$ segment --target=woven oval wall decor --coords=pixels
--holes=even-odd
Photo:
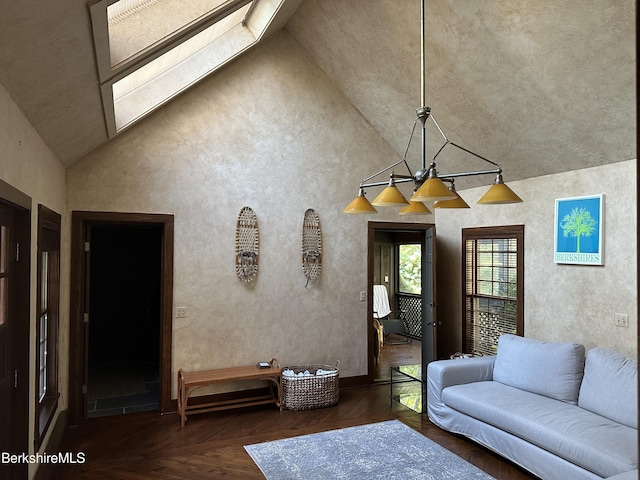
[[[322,243],[320,223],[318,214],[312,209],[309,209],[305,212],[302,229],[302,266],[303,272],[307,279],[306,287],[310,280],[317,280],[320,276],[322,260]]]
[[[236,271],[238,278],[244,282],[252,282],[256,278],[258,270],[259,248],[259,233],[257,219],[256,215],[250,207],[243,207],[240,212],[237,220],[235,249],[236,259]]]

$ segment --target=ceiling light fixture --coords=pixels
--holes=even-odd
[[[450,199],[436,201],[433,206],[435,208],[470,208],[466,201],[456,192],[454,183],[453,179],[450,179],[451,185],[449,188],[450,191],[455,194],[455,197]]]
[[[360,184],[358,196],[344,209],[344,213],[366,214],[378,212],[374,207],[401,206],[400,215],[432,213],[428,208],[414,205],[424,202],[435,202],[434,208],[469,208],[468,204],[455,192],[454,178],[492,174],[496,176],[494,184],[478,201],[479,204],[497,204],[518,203],[523,201],[503,182],[502,169],[500,165],[449,140],[431,113],[431,108],[425,105],[426,92],[425,81],[426,74],[425,65],[425,0],[421,0],[421,101],[423,106],[416,110],[416,119],[404,154],[401,160],[362,180]],[[445,174],[440,174],[436,168],[436,159],[442,152],[449,145],[492,165],[491,169]],[[426,124],[429,119],[433,122],[444,141],[427,168],[426,161]],[[412,174],[406,159],[418,122],[421,124],[421,169]],[[395,184],[413,182],[415,186],[413,195],[408,202]],[[365,197],[365,188],[383,186],[387,186],[371,204]],[[371,182],[375,177],[391,170],[389,182]],[[394,173],[393,169],[403,163],[409,175],[399,175]],[[447,187],[444,182],[450,182],[452,187]]]
[[[343,211],[344,213],[357,214],[368,214],[377,213],[377,211],[371,204],[365,196],[364,189],[360,187],[358,195],[354,199]]]
[[[410,204],[404,207],[398,211],[398,214],[403,215],[423,215],[432,213],[430,209],[427,208],[423,202],[415,201],[409,201]]]

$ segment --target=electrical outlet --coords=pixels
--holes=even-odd
[[[629,327],[629,315],[624,313],[614,313],[614,325],[620,327]]]
[[[362,302],[366,301],[366,291],[361,291],[360,294],[360,301]]]
[[[183,306],[181,307],[176,307],[176,318],[187,318],[187,307]]]

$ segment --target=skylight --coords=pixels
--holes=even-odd
[[[251,44],[256,41],[252,34],[243,26],[242,22],[251,4],[249,4],[229,15],[113,84],[112,88],[116,130],[120,130],[205,76]]]
[[[164,39],[175,35],[197,20],[209,14],[222,5],[229,2],[225,0],[194,0],[186,2],[179,0],[119,0],[107,7],[110,55],[111,65],[115,66],[133,58],[148,48]]]
[[[109,136],[115,135],[240,54],[261,39],[285,0],[193,0],[187,3],[180,0],[102,0],[91,6],[91,11],[106,122]]]

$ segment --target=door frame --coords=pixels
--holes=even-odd
[[[29,434],[31,430],[29,421],[30,387],[29,363],[31,314],[30,310],[31,274],[31,220],[32,198],[0,179],[0,201],[3,205],[12,209],[15,214],[14,241],[20,245],[19,261],[17,261],[15,267],[13,307],[16,321],[9,326],[12,330],[10,334],[15,347],[12,353],[13,368],[17,373],[17,383],[14,389],[12,401],[12,423],[13,453],[29,453]],[[9,465],[9,478],[22,478],[27,472],[29,466],[25,463],[21,464]]]
[[[171,403],[172,332],[173,292],[174,222],[174,216],[170,214],[155,214],[72,211],[71,250],[71,274],[69,358],[69,425],[79,425],[85,420],[86,388],[84,381],[87,367],[85,328],[85,307],[89,288],[85,244],[90,228],[96,226],[143,226],[156,225],[161,227],[161,261],[160,350],[160,393],[159,404],[161,413],[172,412]]]
[[[431,223],[417,223],[385,222],[369,221],[368,226],[367,249],[367,316],[368,376],[367,374],[369,384],[373,384],[375,380],[374,369],[374,348],[375,330],[373,324],[373,287],[374,265],[374,244],[376,231],[394,232],[409,231],[419,231],[425,233],[432,228],[435,233],[435,224]],[[431,305],[426,305],[424,300],[425,294],[423,289],[422,315],[423,329],[423,338],[426,331],[426,323],[425,319],[429,317],[430,323],[435,321],[436,314],[435,309],[435,278],[430,282],[424,282],[424,274],[425,270],[424,265],[426,255],[424,255],[425,241],[423,237],[421,244],[423,248],[423,285],[432,285],[434,301]],[[428,252],[433,254],[431,260],[433,263],[433,270],[435,273],[435,252]],[[422,347],[422,362],[425,363],[425,349]],[[431,315],[426,314],[427,308],[432,308]],[[435,343],[435,331],[433,340]]]

